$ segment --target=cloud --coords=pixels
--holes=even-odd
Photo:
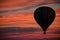
[[[8,27],[6,28],[0,28],[0,36],[4,36],[2,37],[7,36],[12,36],[13,38],[13,35],[21,35],[25,33],[25,34],[28,33],[28,34],[31,33],[41,31],[39,28],[26,28],[14,27]]]
[[[4,33],[8,32],[6,33],[13,32],[31,32],[38,31],[42,31],[38,28],[32,28],[34,27],[28,28],[27,28],[15,27],[8,27],[6,28],[0,28],[0,34],[2,31],[2,33],[6,32]]]
[[[15,7],[11,9],[11,8],[7,10],[2,9],[4,10],[1,11],[0,9],[0,13],[4,13],[17,12],[27,10],[28,11],[30,9],[35,8],[35,7],[44,5],[49,4],[59,4],[60,2],[60,0],[46,0],[45,2],[45,0],[41,2],[42,1],[37,0],[37,1],[32,0],[34,1],[29,1],[27,5],[27,2],[25,5],[21,6],[23,4],[18,3],[20,4],[17,3],[17,5],[13,5],[11,3],[10,7],[11,5],[13,6],[17,6],[15,9]],[[9,8],[8,5],[5,9]],[[3,5],[3,7],[4,7],[4,6]]]
[[[53,34],[60,34],[60,30],[58,30]]]
[[[60,38],[44,38],[46,39],[42,38],[44,39],[38,38],[0,38],[0,40],[60,40]]]

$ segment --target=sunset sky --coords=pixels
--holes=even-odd
[[[55,32],[60,30],[60,6],[59,5],[60,5],[60,0],[1,0],[1,3],[0,3],[0,30],[1,28],[3,29],[3,28],[7,28],[8,27],[10,28],[10,27],[20,27],[20,28],[38,28],[41,29],[41,27],[36,22],[34,18],[34,11],[35,11],[35,9],[37,9],[38,7],[41,7],[41,6],[47,6],[53,8],[55,10],[56,13],[56,16],[54,22],[50,26],[48,29],[52,29],[52,30],[48,30],[48,32],[52,33],[51,32]],[[30,38],[33,38],[34,37],[35,38],[36,37],[36,38],[39,38],[39,36],[40,34],[37,34],[40,33],[40,31],[39,32],[36,32],[34,33],[32,32],[33,34],[29,34],[27,33],[26,35],[23,35],[24,33],[22,35],[20,35],[20,37],[25,38],[25,36],[26,36],[26,39],[29,36]],[[48,33],[48,35],[46,35],[48,38],[52,37],[51,38],[59,37],[60,38],[60,36],[59,36],[60,34],[55,34],[54,33],[49,35],[49,33]],[[11,37],[15,37],[15,36],[11,36]],[[34,37],[34,34],[35,34],[35,37]],[[33,35],[32,37],[31,35]],[[52,30],[54,30],[52,31]],[[35,34],[36,33],[36,34]],[[9,36],[10,37],[10,36]],[[42,36],[41,37],[42,37]]]

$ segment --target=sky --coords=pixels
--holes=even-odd
[[[57,36],[57,35],[60,35],[59,33],[58,34],[55,34],[53,32],[56,32],[60,30],[60,6],[59,5],[60,5],[60,0],[1,0],[1,2],[0,2],[0,30],[1,28],[3,29],[3,28],[18,27],[18,28],[38,28],[41,29],[41,27],[36,22],[34,18],[34,12],[38,7],[41,7],[41,6],[47,6],[53,8],[55,11],[56,12],[56,16],[54,22],[50,26],[48,29],[52,29],[52,30],[47,30],[48,32],[51,32],[52,31],[53,34],[51,34],[49,35],[49,33],[48,33],[50,39],[50,37],[60,37],[60,36]],[[34,36],[34,33],[32,32],[33,34],[30,35],[30,34],[29,34],[28,33],[26,34],[26,39],[28,36],[32,38]],[[38,34],[41,31],[37,32],[37,33],[35,37],[37,37],[38,38],[39,36],[36,36],[41,34]],[[25,36],[23,36],[24,33],[22,34],[22,38],[24,38]],[[12,36],[12,37],[15,37],[15,36]],[[33,35],[32,37],[30,36]],[[50,36],[53,35],[53,36]],[[11,30],[11,29],[10,29]],[[53,30],[53,31],[52,30]],[[20,35],[21,36],[21,35]],[[9,36],[10,37],[10,36]],[[41,37],[42,37],[42,36]]]

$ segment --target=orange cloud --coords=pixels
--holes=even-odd
[[[1,18],[0,19],[1,23],[0,24],[1,26],[0,27],[4,27],[7,26],[5,27],[12,25],[18,26],[21,27],[30,27],[39,26],[35,21],[34,17],[32,16],[34,15],[33,12],[27,12],[25,13],[15,14],[11,14],[4,16]],[[56,26],[57,27],[58,26],[59,28],[60,17],[58,17],[56,16],[55,20],[51,26],[55,26],[53,28]],[[60,8],[55,8],[56,14],[56,15],[60,13],[60,10],[59,12]]]
[[[5,16],[2,18],[0,18],[1,20],[1,24],[0,22],[1,26],[6,26],[10,25],[8,26],[12,25],[21,26],[30,27],[36,25],[35,21],[34,20],[33,13],[31,12],[29,13],[23,14],[25,13],[19,14],[13,14]]]

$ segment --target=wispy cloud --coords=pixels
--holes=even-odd
[[[38,6],[46,5],[46,4],[60,4],[60,0],[46,0],[46,1],[45,0],[41,0],[39,1],[39,0],[32,0],[32,1],[28,1],[28,4],[27,3],[23,3],[24,5],[21,4],[20,3],[14,4],[12,5],[12,4],[10,6],[8,5],[7,6],[6,5],[4,6],[1,5],[2,6],[0,10],[0,13],[18,12],[18,11],[24,11],[24,10],[28,10]],[[14,6],[16,6],[15,8]],[[3,10],[1,10],[2,8]],[[16,2],[16,0],[15,1]],[[11,9],[11,8],[13,8]],[[5,7],[6,6],[6,7]],[[8,6],[9,6],[9,7]],[[10,7],[11,7],[11,8]],[[4,9],[3,8],[4,8]],[[7,8],[8,8],[8,9]],[[9,8],[10,8],[10,9]]]

